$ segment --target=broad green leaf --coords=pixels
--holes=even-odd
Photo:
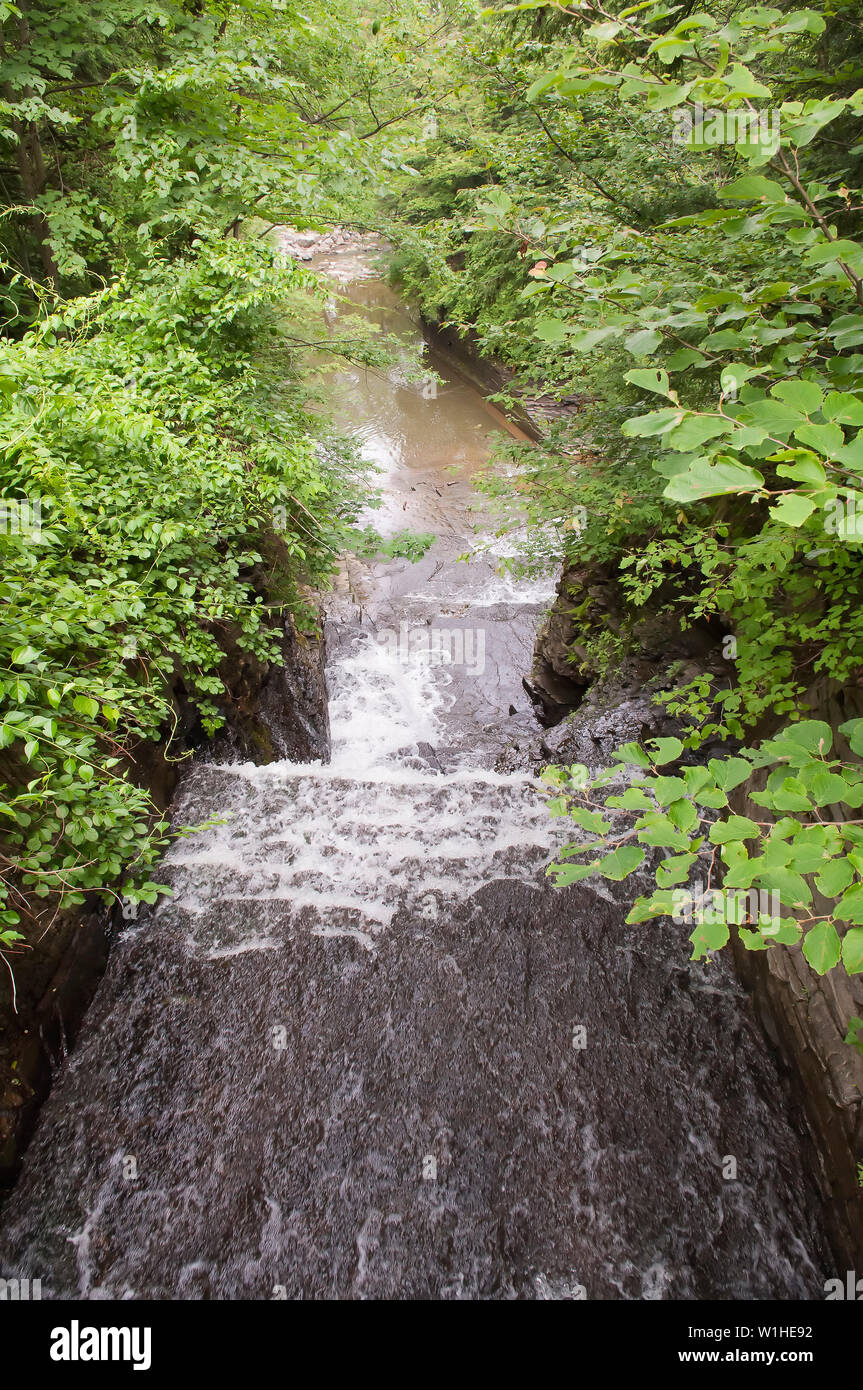
[[[842,962],[849,976],[863,972],[863,928],[857,928],[847,930],[842,941]]]
[[[649,757],[641,746],[633,741],[623,745],[615,751],[615,756],[626,763],[633,764],[644,769],[649,769],[651,765]]]
[[[696,960],[705,958],[710,952],[719,950],[726,945],[729,939],[729,925],[722,921],[703,921],[698,924],[689,939],[693,947],[691,959]]]
[[[625,380],[641,388],[667,396],[669,392],[669,379],[667,373],[663,371],[644,369],[635,369],[625,374]]]
[[[678,759],[684,751],[683,741],[675,737],[661,737],[649,741],[646,748],[652,763],[658,767]]]
[[[636,846],[628,845],[623,845],[597,862],[596,867],[598,872],[603,876],[615,881],[620,881],[627,877],[644,862],[645,855],[644,851]]]
[[[723,844],[732,840],[754,839],[760,837],[760,830],[757,824],[748,818],[737,815],[731,815],[725,820],[714,823],[710,828],[709,837],[713,844]]]
[[[770,391],[773,396],[807,415],[812,415],[821,409],[823,401],[823,393],[820,387],[815,383],[801,378],[779,383]]]
[[[856,924],[863,924],[863,884],[854,884],[836,904],[833,910],[833,916],[840,921]]]
[[[551,344],[559,344],[564,342],[568,336],[566,326],[561,320],[554,318],[544,318],[539,320],[535,327],[535,334],[542,341]]]
[[[726,792],[731,791],[744,782],[752,773],[752,764],[743,758],[731,757],[721,760],[712,758],[707,765],[719,788]]]
[[[776,203],[784,203],[786,195],[781,185],[775,181],[761,176],[753,175],[748,175],[737,179],[719,190],[718,197],[726,199],[732,198],[741,199],[765,199],[769,202]]]
[[[760,490],[764,483],[763,475],[750,467],[729,461],[712,462],[705,458],[693,462],[687,471],[672,478],[664,490],[663,495],[670,499],[685,502],[726,494],[750,492]]]
[[[830,860],[822,869],[815,880],[818,891],[830,898],[834,898],[842,894],[852,881],[854,876],[854,870],[846,858]]]
[[[664,858],[657,867],[656,878],[657,883],[660,888],[667,888],[687,882],[692,866],[697,858],[693,853]]]
[[[783,494],[769,512],[772,519],[781,524],[797,528],[803,524],[816,508],[813,500],[800,493]]]
[[[650,355],[662,342],[662,334],[652,329],[642,329],[625,338],[625,346],[629,352],[636,356]],[[627,373],[625,379],[632,381],[638,385],[644,385],[644,382],[634,381],[634,373]],[[667,394],[667,374],[661,373],[665,378],[665,389],[661,390],[659,394]],[[657,390],[657,386],[648,386],[648,389]],[[657,375],[647,373],[646,375]]]
[[[841,942],[833,922],[820,922],[807,932],[803,940],[803,954],[812,968],[820,975],[824,975],[839,962],[841,955]]]

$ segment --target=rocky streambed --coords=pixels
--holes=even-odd
[[[523,687],[555,577],[520,582],[500,573],[494,528],[470,486],[502,421],[468,380],[425,348],[439,389],[423,391],[414,371],[424,332],[377,273],[371,248],[345,244],[314,262],[352,306],[401,340],[404,354],[387,375],[346,366],[333,383],[335,405],[380,473],[386,504],[373,519],[384,532],[433,531],[438,538],[420,562],[350,560],[329,606],[325,652],[329,730],[313,715],[315,672],[272,696],[276,715],[300,687],[311,693],[305,744],[271,738],[270,762],[250,758],[247,743],[221,759],[199,757],[178,786],[172,811],[177,824],[211,822],[207,831],[177,842],[164,865],[175,896],[123,926],[73,1053],[61,1064],[15,1190],[0,1216],[0,1275],[42,1279],[43,1298],[819,1298],[834,1269],[806,1136],[790,1089],[728,958],[695,967],[675,926],[626,927],[624,893],[602,882],[552,890],[543,869],[567,831],[548,815],[535,767],[571,736],[600,748],[643,708],[638,697],[560,732],[537,719],[535,683]]]

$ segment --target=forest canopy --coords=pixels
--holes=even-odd
[[[34,895],[65,904],[107,884],[153,898],[149,874],[166,832],[129,768],[140,741],[165,739],[181,692],[210,734],[223,719],[225,645],[236,642],[263,661],[275,657],[279,618],[310,621],[303,593],[324,584],[360,505],[355,460],[304,405],[303,362],[319,303],[313,277],[280,257],[271,228],[358,225],[387,235],[399,284],[429,319],[456,331],[512,372],[512,396],[532,389],[574,404],[537,446],[510,447],[520,486],[487,483],[512,525],[527,523],[538,555],[607,567],[623,597],[625,624],[584,633],[593,667],[618,661],[645,606],[732,639],[726,680],[671,681],[664,698],[681,738],[625,747],[598,783],[580,766],[552,771],[553,809],[574,819],[576,839],[556,875],[562,884],[598,872],[619,880],[652,866],[655,883],[633,908],[632,921],[673,913],[687,897],[696,956],[724,946],[735,922],[702,906],[719,881],[733,894],[779,893],[784,910],[743,916],[735,925],[752,950],[800,941],[812,968],[863,971],[863,615],[863,351],[863,125],[863,28],[856,0],[822,0],[812,5],[552,3],[298,6],[288,3],[0,3],[4,158],[0,167],[3,341],[0,356],[4,497],[0,770],[5,786],[2,877],[7,941]],[[757,813],[742,813],[733,796],[745,784]]]
[[[630,921],[672,914],[692,922],[696,957],[724,946],[734,925],[751,950],[799,941],[813,969],[863,970],[863,770],[860,471],[863,466],[863,250],[858,240],[863,152],[863,30],[857,5],[618,5],[584,3],[500,5],[487,9],[463,56],[471,95],[455,109],[394,209],[404,226],[397,266],[409,293],[513,369],[517,384],[578,403],[537,447],[510,450],[521,466],[517,497],[492,481],[505,511],[528,518],[541,551],[548,537],[567,563],[602,566],[620,588],[626,620],[615,629],[582,616],[579,658],[594,672],[619,661],[646,607],[714,631],[728,657],[727,678],[671,681],[663,699],[682,723],[681,736],[648,748],[629,744],[592,786],[584,766],[551,770],[555,811],[573,817],[578,833],[556,876],[562,885],[599,872],[615,880],[654,866],[656,890],[639,898]],[[748,814],[730,808],[736,790],[747,785]],[[732,757],[697,755],[718,742],[733,745]],[[764,910],[774,892],[783,910]]]
[[[361,501],[356,459],[307,405],[301,364],[321,331],[321,293],[313,276],[280,253],[273,228],[329,225],[356,215],[364,186],[375,188],[387,133],[412,103],[359,8],[257,3],[32,3],[0,4],[3,114],[0,229],[0,407],[3,439],[2,624],[0,631],[1,925],[7,945],[42,897],[48,911],[83,903],[86,890],[103,888],[152,901],[157,891],[148,871],[164,845],[165,828],[135,770],[144,743],[168,744],[182,711],[192,710],[200,737],[213,734],[224,721],[227,654],[239,650],[260,661],[278,660],[284,619],[303,629],[315,621],[306,593],[326,583]],[[364,359],[374,344],[333,341],[330,349]],[[421,48],[411,82],[424,82]]]

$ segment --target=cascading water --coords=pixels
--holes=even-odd
[[[541,871],[566,831],[550,818],[531,772],[495,771],[511,708],[530,718],[521,684],[550,582],[499,577],[488,557],[458,563],[487,521],[471,508],[470,475],[484,459],[495,420],[480,397],[454,375],[429,399],[396,368],[388,379],[346,367],[337,380],[341,413],[385,475],[382,529],[434,530],[440,538],[419,564],[349,565],[329,616],[330,763],[198,764],[185,779],[174,811],[177,824],[217,822],[173,847],[164,870],[175,894],[121,936],[77,1047],[58,1078],[2,1223],[0,1271],[42,1279],[43,1297],[206,1298],[294,1297],[587,1298],[819,1297],[828,1268],[803,1152],[775,1066],[725,961],[692,967],[676,927],[625,927],[622,897],[600,882],[554,892]],[[355,249],[325,265],[361,310],[418,350],[421,333]]]

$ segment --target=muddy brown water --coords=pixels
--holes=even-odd
[[[173,813],[180,824],[217,816],[221,824],[174,847],[163,870],[176,895],[132,924],[118,940],[92,1009],[45,1105],[18,1184],[0,1217],[0,1275],[41,1278],[43,1297],[162,1299],[378,1298],[493,1299],[820,1298],[831,1271],[804,1151],[775,1062],[726,961],[691,966],[682,928],[625,926],[624,893],[599,883],[552,891],[543,870],[564,832],[549,816],[531,770],[499,771],[508,726],[532,718],[521,683],[552,577],[517,580],[497,572],[498,541],[469,484],[503,421],[446,363],[436,397],[409,377],[423,334],[376,273],[368,249],[346,248],[319,267],[356,308],[402,338],[405,358],[386,375],[344,367],[334,382],[339,413],[381,472],[387,504],[373,519],[384,531],[433,530],[439,538],[422,562],[348,563],[329,611],[331,758],[327,764],[198,764],[184,780]]]

